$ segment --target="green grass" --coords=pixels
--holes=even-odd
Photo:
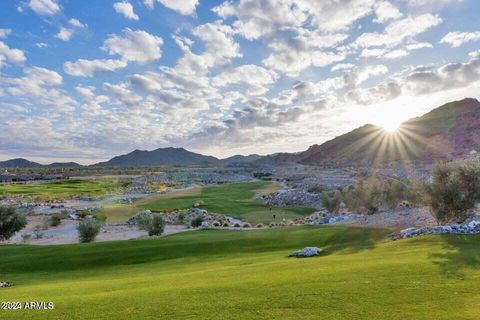
[[[257,182],[239,183],[208,187],[202,188],[199,194],[195,195],[182,196],[165,199],[159,199],[144,203],[138,206],[142,208],[154,211],[166,211],[174,209],[182,209],[191,208],[195,202],[201,200],[206,204],[200,207],[212,213],[224,214],[233,217],[246,219],[252,223],[267,223],[273,221],[273,214],[276,214],[276,221],[280,221],[284,218],[288,219],[292,219],[307,215],[315,211],[315,209],[302,207],[274,208],[271,210],[265,205],[255,199],[255,195],[263,190],[269,190],[273,187],[271,182],[261,181]]]
[[[55,301],[55,309],[51,311],[0,311],[0,319],[369,319],[478,319],[480,315],[480,236],[429,236],[393,242],[387,240],[388,231],[380,229],[366,229],[342,227],[297,227],[243,232],[213,230],[185,233],[158,239],[41,247],[27,246],[0,246],[0,280],[14,281],[15,287],[0,290],[0,301]],[[305,259],[286,258],[288,253],[303,246],[318,246],[325,249],[323,256]]]
[[[51,198],[56,198],[56,199],[82,195],[102,195],[119,187],[116,182],[104,180],[91,181],[85,180],[64,180],[66,181],[46,182],[38,182],[23,184],[12,184],[0,185],[0,197],[13,196],[29,196]]]

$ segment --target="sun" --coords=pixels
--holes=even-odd
[[[390,133],[394,133],[397,132],[400,126],[400,122],[394,121],[386,121],[379,125],[384,129],[384,130]]]

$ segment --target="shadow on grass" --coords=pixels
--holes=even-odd
[[[345,229],[339,229],[323,241],[323,250],[320,256],[324,256],[336,253],[337,254],[349,254],[356,253],[361,251],[374,249],[378,243],[386,239],[391,232],[389,230],[355,227],[351,227],[346,233]]]
[[[443,253],[438,253],[430,254],[429,258],[439,267],[440,271],[444,276],[449,278],[464,279],[466,278],[465,269],[476,269],[480,268],[480,235],[440,235],[444,243],[443,249],[446,251]]]
[[[175,259],[191,259],[209,261],[216,257],[224,258],[247,254],[252,255],[260,253],[294,251],[307,246],[318,246],[324,250],[323,256],[335,253],[346,254],[353,253],[368,249],[373,249],[377,243],[388,236],[389,230],[351,227],[323,227],[305,226],[298,227],[245,231],[232,231],[210,230],[183,233],[158,239],[129,241],[121,241],[85,244],[45,246],[6,246],[0,249],[0,273],[59,272],[63,271],[104,269],[124,265],[138,265]]]

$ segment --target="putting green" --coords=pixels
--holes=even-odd
[[[478,319],[480,315],[480,235],[462,236],[429,236],[393,242],[388,240],[389,230],[340,227],[305,227],[278,229],[239,231],[211,230],[185,233],[157,239],[40,247],[13,245],[0,247],[0,281],[12,281],[16,286],[0,290],[0,301],[53,301],[56,309],[47,311],[22,310],[12,311],[0,310],[0,319],[244,319]],[[305,246],[318,246],[324,249],[323,256],[304,259],[287,258],[288,253]]]

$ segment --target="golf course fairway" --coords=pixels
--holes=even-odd
[[[55,307],[51,310],[0,310],[0,319],[264,319],[480,319],[480,235],[445,235],[427,236],[391,242],[388,230],[347,227],[298,227],[244,231],[206,230],[144,240],[50,246],[0,245],[0,281],[11,281],[15,286],[0,289],[0,301],[53,301]],[[317,246],[324,250],[319,257],[298,259],[286,257],[289,253],[307,246]]]

